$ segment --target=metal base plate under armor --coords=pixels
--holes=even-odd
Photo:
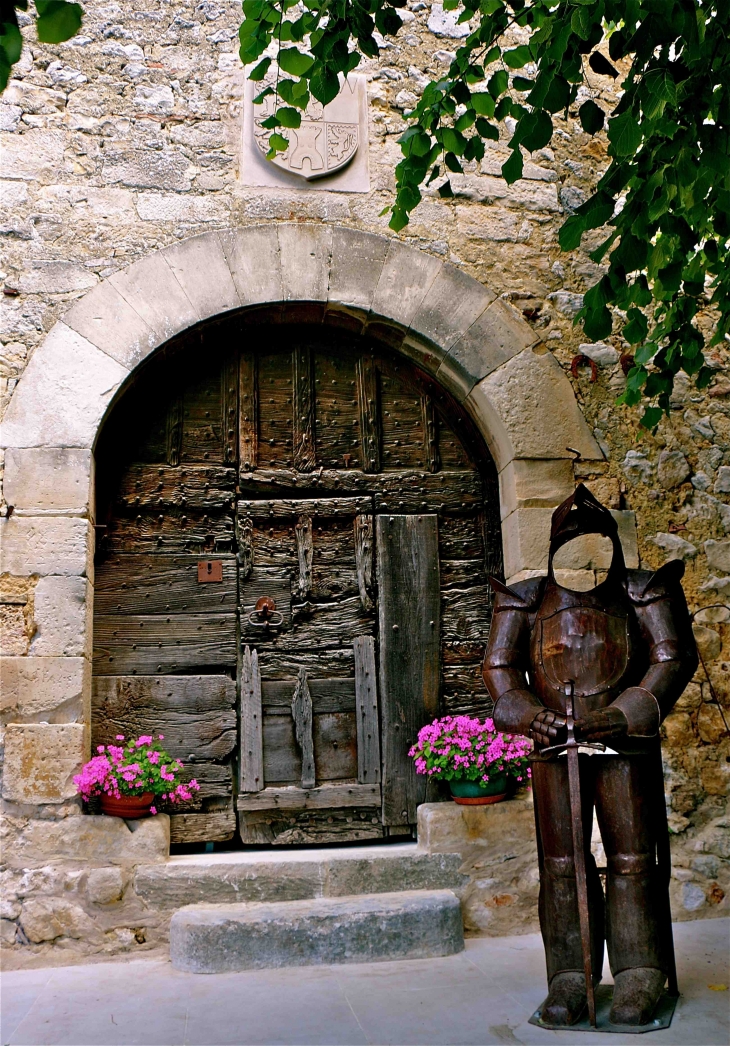
[[[595,990],[596,1012],[596,1028],[590,1025],[586,1009],[581,1019],[571,1025],[558,1025],[542,1022],[541,1015],[544,1002],[534,1013],[527,1023],[548,1030],[633,1034],[641,1034],[670,1028],[679,996],[666,990],[662,993],[651,1019],[647,1024],[641,1025],[611,1024],[609,1018],[613,995],[613,985],[598,985]]]

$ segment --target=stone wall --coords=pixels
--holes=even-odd
[[[402,12],[406,26],[397,41],[386,41],[380,60],[363,66],[369,82],[370,193],[245,187],[239,162],[244,77],[237,56],[237,1],[130,0],[125,4],[89,5],[81,36],[59,47],[39,46],[26,26],[27,49],[0,104],[2,164],[0,231],[3,240],[0,390],[5,405],[38,345],[74,300],[131,262],[199,232],[263,223],[318,221],[388,235],[383,209],[391,200],[404,112],[413,105],[428,76],[446,68],[464,30],[439,5],[413,1]],[[725,818],[730,762],[730,388],[727,345],[710,351],[717,378],[703,394],[680,375],[671,412],[653,437],[638,428],[635,414],[613,404],[625,381],[619,358],[625,347],[619,336],[588,346],[572,323],[584,291],[600,270],[588,257],[593,238],[573,255],[561,255],[556,240],[560,223],[586,196],[607,162],[605,140],[586,136],[573,113],[560,121],[553,145],[528,159],[525,179],[510,188],[497,176],[507,152],[505,142],[490,143],[484,160],[453,180],[453,201],[428,192],[401,238],[437,259],[449,261],[494,290],[533,327],[539,347],[562,367],[607,460],[576,463],[574,470],[609,507],[638,519],[638,555],[646,568],[679,556],[687,565],[685,583],[704,663],[664,727],[670,823],[675,836],[677,911],[702,915],[726,911],[730,828]],[[87,487],[90,451],[74,446],[55,464],[44,458],[49,484],[37,483],[38,468],[22,468],[10,453],[5,463],[7,506],[23,502],[28,475],[35,476],[33,519],[15,513],[13,546],[6,544],[0,584],[2,642],[1,713],[8,743],[3,802],[12,835],[80,816],[69,780],[87,746],[90,583],[84,567],[93,538],[93,494]],[[564,461],[525,486],[516,461],[510,485],[524,512],[504,503],[506,561],[525,562],[525,547],[539,570],[549,514],[566,482]],[[516,399],[507,380],[493,391],[527,431],[544,387]],[[25,948],[16,923],[18,904],[14,900],[4,911],[3,938]],[[56,760],[47,760],[32,725],[53,725]],[[597,362],[596,381],[585,366],[574,377],[569,366],[579,352]],[[67,480],[61,519],[53,477],[61,468]],[[594,77],[594,97],[610,101],[605,79]],[[81,369],[67,396],[82,399],[84,375]],[[59,897],[68,898],[66,879],[51,876]],[[109,359],[109,384],[119,380],[118,367]],[[80,938],[59,931],[58,946]],[[42,533],[32,520],[45,516]]]

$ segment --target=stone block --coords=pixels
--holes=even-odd
[[[332,253],[328,297],[330,303],[361,309],[366,312],[370,310],[388,249],[387,239],[354,229],[334,226],[332,230]]]
[[[200,317],[204,319],[240,307],[240,301],[219,238],[214,234],[193,237],[164,251],[164,258],[178,282],[194,306]]]
[[[58,322],[32,356],[7,409],[0,434],[0,446],[17,448],[38,447],[92,447],[102,418],[116,391],[128,374],[127,369],[63,322]]]
[[[89,449],[43,447],[39,448],[8,449],[5,458],[5,468],[3,480],[4,495],[8,504],[23,512],[46,511],[76,513],[86,513],[90,506],[92,467],[92,453]]]
[[[230,219],[230,201],[219,194],[211,196],[187,196],[176,193],[157,193],[138,193],[136,200],[136,211],[142,221],[183,223],[189,227],[193,224],[211,222],[223,224]]]
[[[31,804],[50,804],[63,802],[77,794],[72,778],[80,769],[89,752],[85,726],[80,723],[49,724],[45,723],[11,723],[6,727],[4,770],[1,795],[7,800]]]
[[[177,333],[198,322],[200,318],[195,308],[175,277],[166,261],[164,252],[157,252],[137,261],[127,269],[109,276],[109,282],[134,309],[154,333],[158,344],[167,340]]]
[[[282,224],[277,227],[282,279],[282,298],[287,301],[326,301],[328,296],[330,265],[332,246],[332,229],[328,226]]]
[[[6,862],[11,869],[25,869],[72,862],[79,866],[130,866],[165,862],[169,856],[170,818],[164,814],[136,821],[127,822],[119,818],[100,815],[85,815],[80,814],[55,821],[31,820],[7,840]]]
[[[91,675],[90,661],[83,657],[43,656],[0,657],[0,713],[6,723],[9,719],[24,720],[51,720],[55,723],[82,723],[88,720],[90,709]]]
[[[93,590],[88,579],[81,577],[67,577],[54,575],[41,578],[36,586],[34,600],[34,615],[36,627],[30,650],[31,655],[40,658],[62,657],[66,659],[91,656]]]
[[[110,867],[93,869],[89,872],[87,880],[87,893],[90,901],[96,904],[108,904],[116,902],[121,898],[124,888],[124,881],[121,869],[115,865]]]
[[[500,502],[502,519],[518,508],[555,508],[572,493],[575,488],[573,464],[569,459],[543,460],[514,459],[499,473]]]
[[[534,846],[534,817],[532,796],[529,794],[499,803],[483,806],[464,806],[451,802],[422,804],[418,808],[418,847],[430,854],[465,854],[473,847],[482,847],[494,850],[495,854],[509,852],[513,847],[526,841]]]
[[[505,577],[510,581],[519,573],[526,571],[547,572],[550,530],[552,513],[551,509],[521,508],[514,511],[502,521]]]
[[[704,542],[704,549],[710,568],[728,573],[730,573],[730,539],[720,540],[711,539]]]
[[[335,899],[326,898],[265,904],[225,905],[199,905],[181,909],[173,915],[170,930],[170,955],[174,968],[195,973],[215,973],[239,970],[342,963],[354,963],[435,957],[457,953],[464,947],[461,913],[458,898],[449,890],[439,890],[365,895]]]
[[[32,574],[47,575],[53,574],[71,576],[84,575],[91,561],[93,536],[91,526],[87,520],[79,517],[53,516],[20,516],[15,514],[0,519],[0,572],[24,576]]]
[[[191,188],[190,162],[181,152],[174,150],[131,149],[112,153],[110,150],[104,161],[101,171],[101,181],[107,185],[120,184],[133,188],[186,192]]]
[[[217,233],[242,305],[250,305],[281,301],[283,297],[278,237],[276,227],[271,225],[250,227],[246,229]]]
[[[59,261],[32,261],[23,271],[17,283],[17,289],[22,294],[68,293],[90,289],[98,283],[98,277],[88,269],[73,262]]]
[[[158,342],[158,336],[112,283],[105,279],[96,289],[79,300],[64,316],[65,323],[128,369],[132,368],[145,358]]]
[[[62,898],[30,898],[24,902],[20,917],[20,925],[28,940],[36,944],[53,941],[60,937],[67,937],[92,941],[100,936],[100,932],[95,926],[93,921],[79,905]]]
[[[603,460],[603,456],[578,406],[570,383],[556,360],[549,354],[538,355],[529,349],[519,353],[487,376],[474,387],[464,403],[475,420],[492,433],[490,447],[494,453],[497,466],[500,471],[514,458],[554,459],[571,457],[566,446],[576,448],[585,460]]]
[[[373,299],[371,310],[372,316],[394,321],[405,327],[410,326],[443,265],[441,261],[427,254],[413,250],[397,240],[392,239]]]
[[[447,351],[457,342],[461,343],[471,332],[472,328],[479,325],[480,318],[495,299],[494,291],[480,284],[463,271],[452,265],[443,264],[411,323],[411,330]]]
[[[466,398],[471,390],[480,380],[519,353],[533,345],[539,340],[530,327],[514,309],[499,298],[482,311],[476,320],[450,350],[437,375],[457,396],[460,401]]]
[[[244,854],[217,855],[212,859],[207,855],[197,855],[174,860],[162,865],[139,866],[135,876],[135,893],[149,905],[166,909],[176,909],[182,906],[204,902],[219,904],[225,903],[298,900],[317,897],[322,893],[323,877],[323,864],[316,854],[304,855],[306,859],[289,860],[281,853],[276,861],[267,860],[265,854],[249,852]]]
[[[356,850],[350,851],[346,859],[328,861],[325,894],[333,897],[360,894],[418,890],[432,890],[447,889],[457,891],[462,890],[468,883],[468,877],[460,873],[461,857],[457,853],[431,854],[415,849],[402,855],[371,852],[366,856],[359,856]]]

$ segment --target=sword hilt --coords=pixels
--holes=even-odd
[[[546,748],[541,749],[540,755],[556,752],[565,751],[571,748],[588,748],[606,752],[606,746],[599,742],[578,741],[575,737],[575,721],[573,713],[574,681],[565,682],[567,700],[566,705],[566,718],[567,738],[566,742]]]

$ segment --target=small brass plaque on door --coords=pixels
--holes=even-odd
[[[198,569],[198,582],[222,582],[223,578],[222,565],[222,560],[200,560],[197,565]]]

